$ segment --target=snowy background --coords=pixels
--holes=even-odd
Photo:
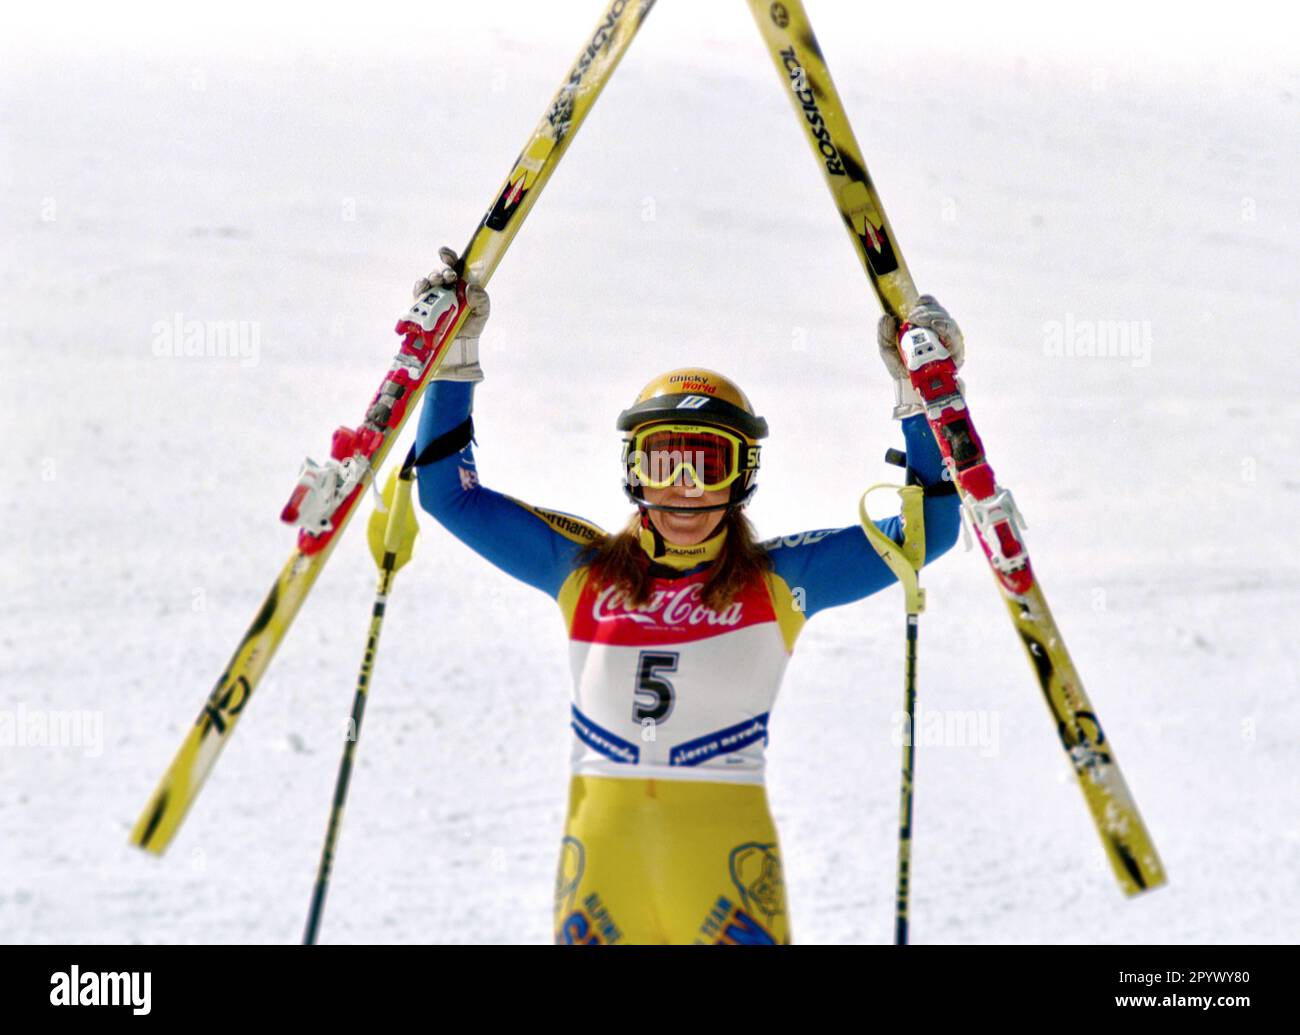
[[[0,413],[9,489],[0,502],[0,800],[0,941],[292,942],[301,936],[371,601],[374,567],[355,527],[337,550],[169,854],[160,862],[127,846],[128,832],[294,541],[276,519],[305,454],[323,458],[334,426],[357,422],[397,343],[390,328],[442,243],[462,246],[596,18],[599,3],[489,3],[400,7],[235,4],[182,14],[176,5],[30,5],[10,14],[0,57]],[[1037,569],[1168,868],[1169,887],[1131,902],[1118,893],[1026,662],[980,557],[956,551],[926,573],[931,605],[921,624],[921,703],[935,724],[975,719],[979,743],[948,734],[918,748],[913,927],[916,942],[1294,942],[1300,929],[1300,761],[1294,524],[1300,503],[1294,351],[1300,319],[1300,60],[1268,4],[1182,5],[1175,25],[1131,5],[865,4],[813,3],[820,38],[914,274],[960,318],[968,340],[968,394],[1000,479],[1018,493]],[[612,526],[624,518],[613,417],[652,373],[689,362],[739,378],[773,429],[752,516],[764,535],[854,523],[859,490],[894,474],[880,455],[900,442],[872,339],[876,308],[744,6],[661,0],[495,277],[476,414],[486,483]],[[568,674],[562,624],[552,601],[488,567],[425,516],[417,558],[397,580],[322,934],[325,941],[546,942],[566,787]],[[892,936],[902,604],[889,593],[814,619],[800,640],[774,718],[768,785],[783,844],[794,935],[801,942],[884,942]],[[156,356],[154,326],[181,319],[248,321],[258,345],[244,358]],[[1068,357],[1051,348],[1053,329],[1133,320],[1152,343],[1145,356]],[[88,711],[103,742],[54,748],[16,743],[19,719]]]

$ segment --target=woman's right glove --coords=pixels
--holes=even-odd
[[[894,379],[896,402],[893,415],[897,420],[924,412],[924,405],[911,382],[909,373],[899,353],[898,322],[890,313],[885,313],[879,320],[877,329],[878,345],[882,360]],[[951,356],[956,367],[960,368],[964,361],[964,339],[961,329],[943,306],[932,295],[920,295],[907,315],[907,321],[910,325],[928,328],[936,334]]]
[[[479,338],[490,314],[490,300],[485,289],[477,284],[466,283],[466,299],[470,307],[470,312],[449,348],[445,357],[431,379],[448,381],[479,382],[485,378],[479,362]],[[438,253],[444,265],[416,283],[412,292],[417,300],[433,287],[453,287],[459,278],[455,268],[458,262],[458,255],[452,248],[442,247]]]

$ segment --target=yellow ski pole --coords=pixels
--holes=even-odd
[[[379,572],[379,576],[365,651],[358,678],[347,738],[337,777],[332,806],[303,941],[305,945],[315,944],[320,923],[363,715],[389,593],[396,573],[411,557],[418,529],[411,500],[413,468],[405,465],[391,472],[383,496],[387,511],[376,508],[370,519],[367,538]]]
[[[898,866],[896,905],[895,945],[908,944],[908,932],[915,745],[914,741],[917,670],[918,619],[925,606],[925,592],[919,585],[918,573],[925,560],[925,544],[922,487],[878,484],[870,487],[861,498],[859,508],[860,520],[867,539],[894,573],[903,587],[906,615],[905,718],[901,780]],[[896,489],[902,500],[903,544],[896,543],[873,522],[869,515],[866,502],[871,493],[881,489]]]

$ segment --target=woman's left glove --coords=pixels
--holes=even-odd
[[[881,358],[894,380],[896,401],[893,416],[899,420],[924,411],[923,403],[912,385],[908,371],[901,358],[898,345],[898,321],[887,312],[880,318],[877,328],[877,339]],[[906,316],[910,325],[928,328],[936,334],[959,369],[964,361],[964,338],[960,328],[944,307],[932,295],[921,295]]]

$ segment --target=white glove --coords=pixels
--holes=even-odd
[[[891,313],[885,313],[878,322],[877,337],[881,358],[894,380],[896,401],[893,416],[898,420],[924,411],[924,404],[912,385],[908,371],[901,358],[898,345],[898,322]],[[920,295],[907,315],[907,322],[912,325],[928,328],[936,334],[952,358],[956,367],[960,368],[964,361],[964,339],[961,329],[943,306],[932,295]]]
[[[478,284],[466,283],[466,299],[470,307],[470,312],[432,379],[449,381],[478,382],[485,378],[479,362],[479,338],[490,314],[490,300],[485,289]],[[442,247],[438,253],[445,266],[416,282],[412,293],[417,300],[431,289],[453,287],[459,279],[455,269],[459,257],[452,248]]]

